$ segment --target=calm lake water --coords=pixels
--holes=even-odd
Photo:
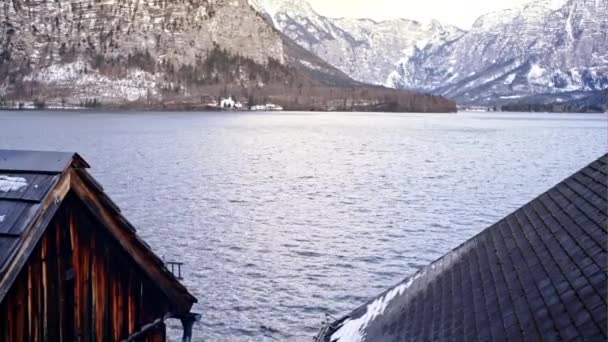
[[[10,112],[0,112],[0,148],[77,151],[92,165],[92,171],[153,248],[167,260],[185,262],[186,285],[201,301],[194,310],[202,313],[202,322],[196,326],[195,339],[209,341],[312,341],[326,313],[337,317],[345,314],[453,248],[604,153],[608,151],[607,115],[461,113],[456,115],[304,113],[281,114],[195,113],[100,113]],[[170,322],[172,338],[179,337],[179,323]]]

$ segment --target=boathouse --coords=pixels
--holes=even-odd
[[[88,165],[78,154],[68,153],[12,151],[0,150],[0,341],[164,341],[166,337],[165,319],[180,318],[184,324],[184,340],[190,339],[194,315],[189,312],[196,300],[166,267],[161,259],[137,236],[135,228],[124,218],[119,209],[87,171]]]
[[[441,258],[351,313],[323,328],[316,340],[325,342],[405,341],[607,341],[607,311],[607,203],[608,154],[599,159]]]

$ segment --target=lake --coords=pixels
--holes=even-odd
[[[195,341],[312,341],[327,313],[335,318],[347,313],[450,250],[608,151],[608,122],[607,115],[499,113],[420,114],[312,113],[133,113],[23,112],[1,111],[0,116],[0,148],[77,151],[92,165],[92,172],[154,250],[168,261],[184,261],[185,284],[200,300],[194,311],[202,313],[202,322],[195,327]],[[170,322],[172,339],[179,339],[181,324]]]

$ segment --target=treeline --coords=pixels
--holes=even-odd
[[[262,86],[266,85],[279,83],[287,85],[295,81],[295,76],[292,70],[286,66],[275,60],[271,59],[264,65],[257,63],[251,59],[231,53],[215,44],[212,49],[205,58],[199,57],[194,65],[183,65],[177,67],[170,63],[161,66],[163,72],[167,81],[186,85],[205,86],[221,84],[228,85],[238,85],[246,87]]]
[[[327,111],[378,111],[401,112],[456,112],[456,104],[440,96],[384,88],[373,86],[328,86],[300,70],[270,59],[264,64],[257,63],[251,59],[230,52],[215,44],[205,57],[199,57],[194,64],[176,65],[170,62],[158,62],[149,51],[134,52],[124,57],[107,58],[100,54],[93,56],[91,66],[110,77],[126,77],[129,69],[136,68],[158,76],[164,81],[159,85],[160,97],[146,100],[145,106],[167,108],[200,108],[222,97],[233,96],[238,101],[250,106],[269,103],[277,104],[288,110]],[[141,105],[136,102],[133,106]]]
[[[323,111],[377,111],[400,112],[456,112],[456,104],[445,97],[373,86],[359,85],[329,85],[302,70],[272,59],[264,64],[257,63],[251,59],[229,52],[214,44],[211,50],[191,64],[179,65],[170,62],[158,60],[150,50],[135,51],[121,56],[111,56],[92,51],[88,58],[88,67],[83,70],[84,74],[94,71],[113,79],[129,78],[129,70],[138,69],[156,76],[158,96],[150,96],[132,103],[118,98],[114,103],[109,99],[104,99],[103,106],[155,109],[201,109],[223,97],[234,96],[237,101],[250,106],[259,104],[274,103],[288,110]],[[36,97],[49,103],[55,102],[59,99],[66,98],[72,103],[80,103],[80,107],[97,108],[103,105],[91,94],[86,94],[81,98],[73,96],[74,93],[81,93],[82,89],[71,89],[69,85],[61,88],[55,88],[33,82],[24,82],[19,80],[10,84],[11,93],[8,99],[29,101]],[[29,73],[24,70],[20,78]],[[0,71],[7,65],[0,64]]]
[[[332,86],[324,84],[301,71],[271,59],[265,64],[259,64],[250,59],[231,53],[215,45],[206,58],[200,60],[194,65],[185,65],[178,68],[171,65],[161,66],[167,83],[172,86],[163,88],[163,101],[173,103],[186,102],[191,104],[191,100],[182,98],[185,92],[195,97],[199,97],[205,101],[219,97],[232,96],[241,102],[250,106],[269,103],[277,104],[288,110],[325,111],[378,111],[401,112],[456,112],[455,103],[441,96],[404,91],[374,86]]]
[[[551,104],[512,104],[504,105],[499,107],[500,111],[513,112],[542,112],[565,113],[602,113],[608,109],[606,105],[596,104],[559,103],[553,103]]]

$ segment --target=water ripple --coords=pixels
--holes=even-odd
[[[203,314],[202,321],[195,328],[195,341],[310,341],[327,314],[340,317],[466,240],[608,150],[605,115],[506,114],[416,115],[373,114],[249,114],[143,113],[138,115],[114,113],[86,113],[0,112],[0,146],[6,148],[78,151],[89,161],[96,176],[134,224],[144,239],[167,260],[184,261],[185,284],[200,299],[194,310]],[[169,321],[170,340],[179,340],[180,322]]]

